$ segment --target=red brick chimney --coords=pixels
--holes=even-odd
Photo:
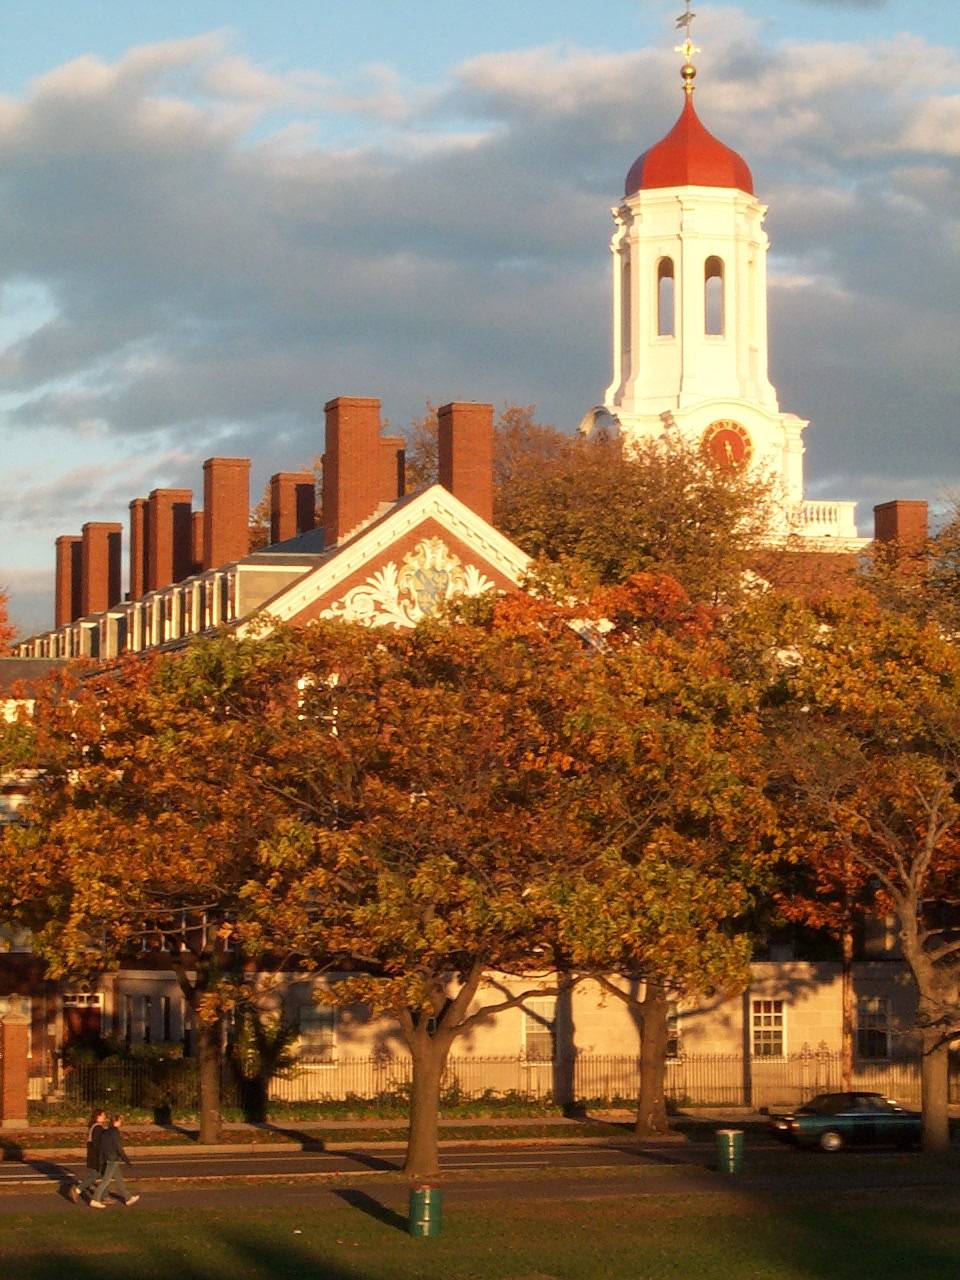
[[[192,568],[192,491],[184,489],[154,489],[149,496],[149,514],[147,522],[147,553],[146,590],[158,590],[189,576]]]
[[[894,500],[874,507],[875,541],[882,543],[896,543],[900,549],[909,554],[916,554],[922,551],[928,538],[928,503],[923,501]]]
[[[129,503],[129,587],[128,596],[130,600],[140,600],[146,591],[149,514],[148,500],[144,498],[136,498]]]
[[[323,512],[325,545],[329,547],[339,544],[360,524],[373,516],[381,500],[381,449],[379,433],[380,402],[376,399],[337,397],[325,405],[326,423],[325,449],[323,461]]]
[[[405,494],[405,438],[401,436],[380,437],[380,500],[393,503]]]
[[[466,403],[451,403],[441,407],[438,412],[438,481],[485,521],[492,522],[493,512],[493,406],[488,404]]]
[[[105,611],[121,600],[121,573],[122,525],[118,523],[98,522],[87,522],[82,530],[81,571],[81,617]]]
[[[217,568],[243,558],[249,551],[249,483],[250,461],[245,458],[212,458],[204,461],[204,546],[203,569]]]
[[[204,551],[204,514],[202,510],[192,512],[191,521],[191,573],[198,573],[203,569]]]
[[[316,504],[315,481],[312,472],[274,473],[270,480],[271,544],[285,541],[314,528],[316,523]]]
[[[56,628],[66,625],[81,616],[82,607],[81,592],[82,558],[82,537],[73,535],[64,535],[56,538],[55,623]]]

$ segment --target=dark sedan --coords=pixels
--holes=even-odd
[[[848,1146],[883,1144],[905,1147],[919,1144],[921,1137],[921,1114],[905,1110],[894,1101],[877,1093],[840,1092],[819,1094],[793,1112],[770,1115],[769,1128],[781,1140],[801,1146],[819,1146],[822,1151],[833,1152]]]

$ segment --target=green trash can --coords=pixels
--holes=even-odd
[[[440,1234],[442,1223],[442,1193],[440,1188],[422,1185],[411,1187],[409,1197],[408,1231],[411,1236],[423,1238],[436,1236]]]
[[[732,1174],[742,1172],[744,1157],[744,1131],[732,1129],[722,1129],[716,1131],[718,1166],[721,1172]]]

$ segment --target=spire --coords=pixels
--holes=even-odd
[[[691,0],[685,0],[685,12],[676,19],[676,30],[684,30],[685,36],[683,43],[675,47],[675,51],[684,55],[684,64],[680,72],[684,82],[684,92],[689,97],[694,91],[694,80],[697,74],[697,70],[692,61],[694,54],[701,51],[693,42],[691,34],[692,24],[697,15],[690,10]]]

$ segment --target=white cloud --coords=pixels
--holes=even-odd
[[[113,64],[82,58],[37,79],[23,101],[0,100],[0,287],[0,374],[0,448],[50,452],[50,483],[17,485],[0,495],[5,531],[66,532],[88,518],[122,517],[128,499],[160,483],[198,484],[197,463],[223,443],[253,455],[257,477],[315,456],[322,440],[322,403],[337,393],[380,395],[395,426],[433,399],[538,400],[546,417],[572,427],[608,382],[608,209],[634,156],[667,131],[681,104],[676,58],[667,51],[610,54],[551,46],[474,58],[427,86],[410,87],[389,67],[371,67],[340,83],[300,70],[280,73],[237,54],[223,32],[133,49]],[[697,105],[709,128],[744,153],[772,210],[771,343],[783,407],[814,419],[806,456],[809,477],[854,477],[866,457],[892,497],[922,447],[931,479],[953,472],[960,236],[950,211],[960,207],[960,166],[956,163],[957,62],[915,37],[879,42],[762,47],[756,20],[731,7],[705,15]],[[77,469],[84,447],[97,450],[89,475]],[[19,323],[3,302],[25,298]]]

